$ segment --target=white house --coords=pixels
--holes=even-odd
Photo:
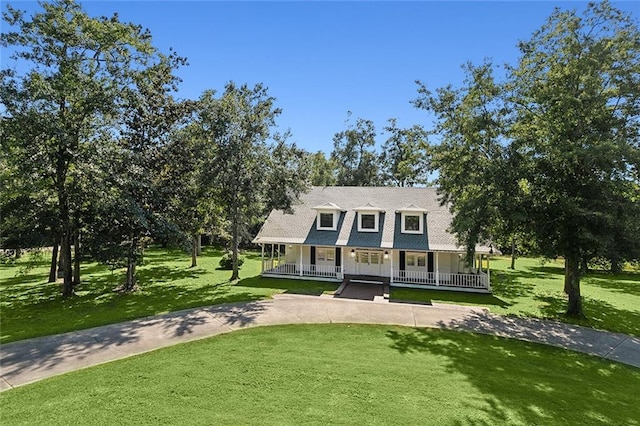
[[[272,211],[253,242],[262,245],[262,276],[337,281],[383,282],[396,287],[428,288],[480,292],[490,292],[490,278],[488,256],[493,251],[490,246],[477,246],[471,266],[465,259],[466,248],[457,246],[455,236],[448,232],[452,217],[447,207],[439,205],[435,188],[357,187],[315,187],[301,197],[301,204],[295,205],[291,215],[277,210]]]

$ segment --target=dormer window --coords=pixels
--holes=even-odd
[[[320,212],[319,215],[320,219],[320,223],[319,227],[322,229],[328,229],[326,228],[333,229],[334,227],[334,213],[332,212]]]
[[[357,213],[358,232],[378,232],[379,228],[380,214],[383,210],[370,204],[365,205],[354,209]]]
[[[362,231],[367,230],[376,231],[377,225],[377,214],[375,213],[360,213],[360,227]]]
[[[325,203],[325,204],[318,206],[312,208],[317,211],[316,226],[316,230],[331,231],[336,231],[340,215],[342,209],[338,206],[332,203]]]
[[[401,232],[408,234],[422,234],[424,231],[424,215],[427,211],[416,206],[412,204],[396,212],[401,214]]]

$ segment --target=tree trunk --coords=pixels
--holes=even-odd
[[[234,212],[232,222],[232,266],[233,270],[232,275],[230,281],[239,280],[238,256],[239,235],[239,226],[238,207],[234,205]]]
[[[80,284],[81,280],[80,279],[80,262],[81,258],[80,253],[80,235],[79,230],[77,227],[74,233],[74,253],[73,276],[73,285],[74,287]]]
[[[566,314],[572,317],[584,317],[580,292],[580,256],[574,255],[569,255],[565,257],[565,291],[568,295],[568,304]]]
[[[610,271],[613,273],[621,273],[622,271],[622,267],[620,263],[619,259],[613,258],[609,260],[611,264]]]
[[[128,292],[134,291],[136,288],[136,260],[134,255],[129,255],[127,265],[126,281],[124,286],[123,291]]]
[[[202,254],[202,236],[199,232],[197,235],[197,256],[201,256]]]
[[[57,270],[56,272],[57,266],[58,255],[59,239],[55,237],[54,241],[51,261],[49,277],[48,281],[49,283],[56,282],[57,278]]]
[[[587,256],[586,255],[581,258],[581,266],[580,264],[581,272],[580,270],[581,275],[584,275],[588,273],[589,271],[588,262],[589,260]]]
[[[198,236],[193,234],[192,239],[192,248],[191,253],[192,251],[192,256],[191,267],[195,267],[197,266],[197,262],[198,242]]]
[[[511,240],[511,262],[510,269],[514,270],[515,269],[516,249],[516,244],[515,237],[512,237]]]
[[[57,273],[57,278],[63,278],[64,276],[64,262],[63,253],[60,246],[60,248],[58,251]],[[62,245],[62,236],[59,240],[60,245]]]
[[[61,249],[61,256],[63,263],[63,280],[62,295],[65,297],[70,297],[73,293],[72,268],[71,243],[70,230],[70,226],[66,225],[62,240]]]
[[[21,248],[19,247],[17,248],[16,248],[14,253],[15,255],[15,259],[17,260],[21,258],[22,254]]]

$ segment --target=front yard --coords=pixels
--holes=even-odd
[[[112,272],[107,267],[94,263],[83,264],[81,284],[75,297],[65,300],[61,298],[58,284],[47,284],[48,260],[45,256],[35,259],[26,256],[14,266],[0,265],[0,343],[76,330],[189,308],[231,302],[265,299],[278,293],[321,294],[335,291],[337,284],[320,282],[284,279],[260,278],[260,255],[250,252],[241,270],[241,280],[229,283],[230,271],[218,270],[221,251],[208,248],[198,260],[199,266],[191,269],[189,255],[177,250],[168,251],[156,248],[147,251],[144,265],[139,267],[139,291],[131,294],[121,294],[113,291],[124,279],[124,272],[120,270]],[[435,303],[471,304],[487,306],[493,313],[539,317],[570,321],[563,314],[566,302],[562,291],[563,265],[558,261],[543,264],[537,259],[518,258],[516,271],[507,270],[509,259],[498,257],[491,261],[493,295],[487,295],[440,291],[392,289],[391,299]],[[576,322],[592,327],[640,336],[640,272],[629,272],[616,275],[595,271],[582,279],[582,291],[587,319]],[[27,260],[34,262],[34,269],[24,270]]]
[[[489,295],[440,291],[397,289],[392,290],[391,299],[419,301],[427,303],[447,303],[481,305],[488,307],[493,313],[553,319],[565,322],[570,322],[595,328],[640,336],[640,271],[631,271],[619,274],[597,271],[591,272],[581,280],[581,289],[584,311],[587,318],[583,320],[568,319],[564,314],[566,307],[566,298],[563,292],[564,266],[562,260],[543,262],[539,259],[521,258],[517,260],[515,270],[508,269],[510,262],[509,257],[496,257],[491,260],[491,279],[493,294]]]
[[[92,263],[82,265],[82,284],[76,289],[76,296],[66,300],[60,296],[59,284],[46,283],[49,269],[48,258],[26,257],[13,266],[0,265],[0,312],[0,343],[88,328],[158,314],[190,308],[231,302],[256,300],[268,298],[277,293],[321,294],[335,291],[338,285],[321,282],[260,278],[260,256],[250,252],[240,272],[241,280],[230,283],[231,272],[218,269],[222,252],[207,248],[198,259],[198,267],[190,268],[190,256],[178,250],[151,249],[146,252],[144,265],[138,268],[139,291],[129,294],[121,294],[113,290],[124,281],[124,270],[112,272],[104,265]],[[34,269],[24,270],[28,260],[34,263]]]

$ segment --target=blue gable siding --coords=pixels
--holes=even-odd
[[[423,234],[412,234],[402,233],[401,222],[401,213],[395,213],[395,224],[393,248],[396,249],[412,250],[427,251],[429,250],[427,220],[426,213],[423,217]]]
[[[317,230],[317,218],[315,219],[311,228],[308,233],[306,238],[304,244],[312,245],[327,246],[335,246],[341,229],[344,221],[345,214],[344,212],[340,212],[336,231],[322,230]]]
[[[382,235],[384,228],[384,223],[385,213],[380,213],[379,222],[379,228],[378,232],[358,232],[358,218],[354,219],[347,245],[349,246],[373,248],[380,248],[382,239]]]

